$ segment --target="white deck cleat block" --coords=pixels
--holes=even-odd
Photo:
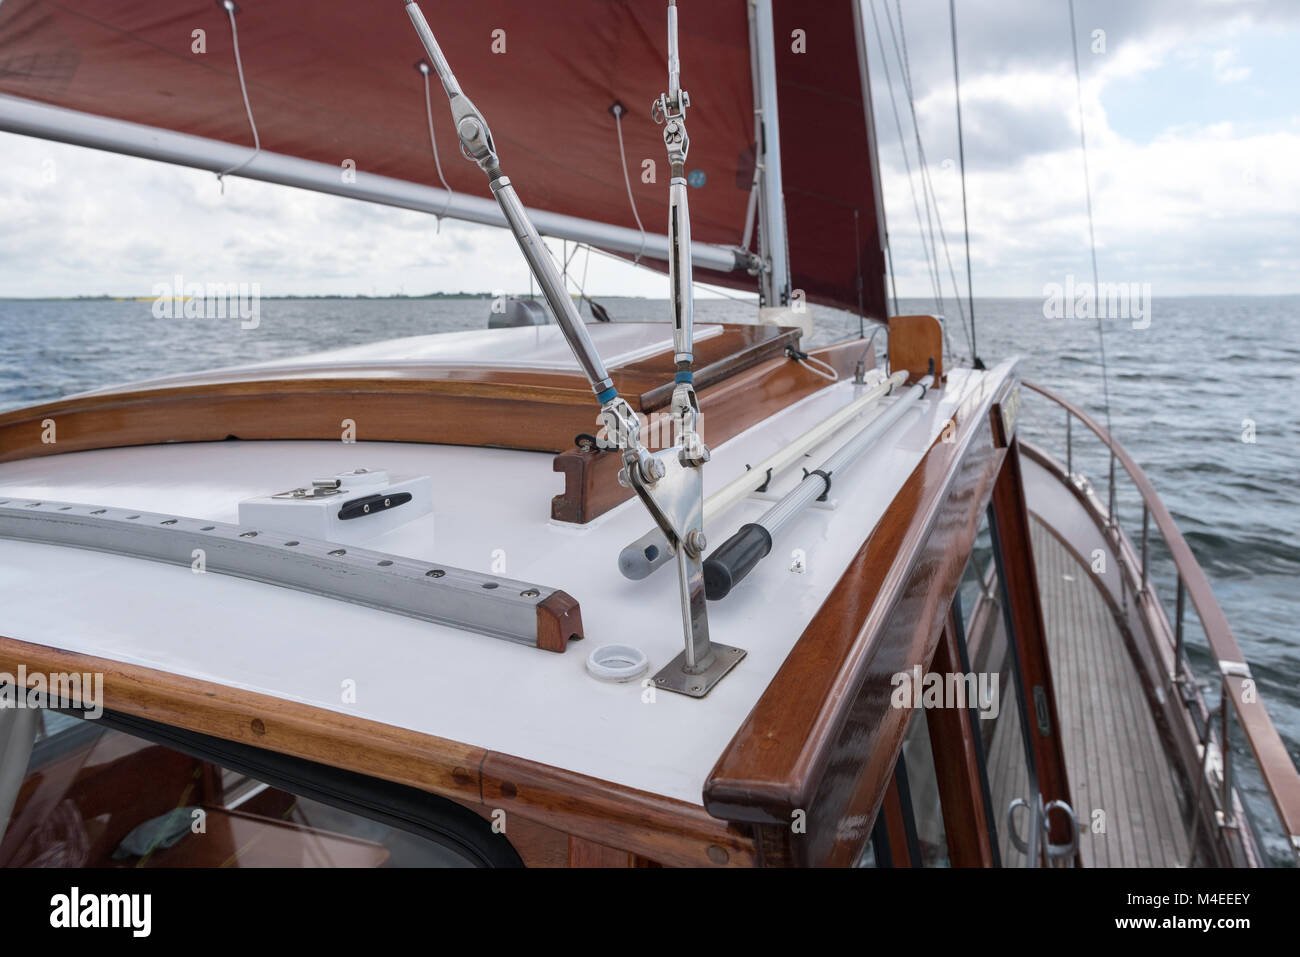
[[[286,534],[341,543],[365,542],[432,512],[432,481],[430,476],[390,476],[386,470],[359,469],[312,481],[309,485],[269,495],[247,499],[239,503],[239,525],[258,530],[267,529]]]

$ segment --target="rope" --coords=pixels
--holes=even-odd
[[[243,69],[235,17],[235,5],[232,0],[226,0],[222,5],[227,12],[232,32],[235,59],[241,92],[254,142],[254,150],[244,161],[216,174],[221,187],[222,196],[224,194],[224,177],[239,171],[253,161],[260,152],[260,138],[255,123],[250,103]]]
[[[426,114],[431,145],[437,173],[440,181],[447,193],[447,199],[441,211],[435,215],[439,233],[441,220],[450,206],[452,198],[452,191],[445,178],[440,163],[440,159],[434,129],[431,104],[429,77],[429,65],[422,60],[417,66],[423,78],[424,95],[426,106]]]
[[[955,0],[949,0],[951,39],[957,131],[962,198],[963,228],[965,240],[965,251],[972,360],[976,369],[981,368],[983,364],[978,357],[976,345],[976,328],[969,226],[967,207],[967,197],[964,152],[964,144],[959,77],[957,37],[955,18]]]
[[[827,363],[811,355],[800,361],[810,371],[829,381],[834,382],[838,381],[839,376],[836,370]]]
[[[786,346],[786,355],[793,359],[811,372],[831,382],[838,382],[838,372],[826,362],[796,348],[792,346]]]
[[[1078,47],[1073,0],[1068,0],[1073,59],[1076,82],[1076,94],[1088,221],[1094,297],[1099,289],[1097,257],[1084,115],[1082,102],[1081,79],[1078,55]],[[1108,378],[1108,370],[1105,346],[1104,325],[1098,308],[1097,311],[1097,324],[1102,372],[1103,398],[1107,432],[1114,435],[1111,423]]]
[[[622,109],[613,110],[615,116],[619,150],[625,184],[632,212],[641,236],[641,243],[637,254],[632,262],[639,265],[640,259],[644,252],[646,232],[638,213],[630,183],[630,178],[626,158],[621,122]]]

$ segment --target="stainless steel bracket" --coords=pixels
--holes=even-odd
[[[658,524],[676,557],[685,648],[654,677],[655,687],[699,698],[705,696],[746,654],[745,650],[711,642],[703,573],[703,552],[707,545],[701,530],[703,509],[702,470],[698,465],[684,463],[681,448],[673,447],[654,454],[660,476],[653,484],[646,484],[635,467],[626,467],[621,477],[633,487]]]
[[[746,656],[746,650],[718,643],[710,643],[710,654],[699,672],[688,672],[686,665],[686,651],[681,652],[653,677],[655,687],[699,698],[703,697],[737,664]]]

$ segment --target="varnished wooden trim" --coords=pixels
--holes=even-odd
[[[1007,446],[1007,454],[994,486],[991,507],[994,518],[991,532],[996,538],[1002,558],[1003,590],[1010,604],[1004,611],[1017,651],[1023,696],[1039,788],[1044,804],[1059,800],[1072,805],[1038,583],[1016,438],[1001,434],[1004,419],[999,402],[992,411],[990,424],[1000,443]],[[1050,837],[1053,844],[1067,845],[1075,840],[1065,814],[1052,813]]]
[[[621,464],[621,458],[617,451],[575,447],[556,456],[551,468],[564,476],[564,491],[551,499],[551,518],[556,521],[577,524],[585,524],[631,498],[634,493],[618,484],[617,477]]]
[[[889,844],[891,868],[912,868],[921,866],[919,861],[913,861],[903,805],[896,774],[890,776],[879,814],[883,815]]]
[[[454,800],[479,802],[478,768],[487,753],[482,749],[324,709],[147,668],[0,636],[0,670],[14,676],[22,664],[30,674],[63,673],[104,674],[103,708],[254,747],[320,762],[425,790]]]
[[[718,357],[720,350],[707,348],[717,339],[704,340],[695,349],[695,364],[694,381],[698,393],[753,366],[783,354],[787,346],[798,346],[800,335],[799,329],[764,326],[727,328],[750,328],[756,331],[751,341],[737,344],[731,351]],[[659,383],[656,387],[642,393],[640,397],[640,409],[647,410],[665,408],[669,405],[674,387],[673,374],[676,368],[663,368],[662,358],[657,358],[652,367],[640,362],[623,368],[629,372],[647,372],[658,375]]]
[[[30,675],[53,673],[88,673],[104,675],[102,704],[105,709],[414,787],[479,810],[504,808],[508,814],[671,866],[753,865],[756,851],[747,832],[710,817],[701,807],[469,745],[304,704],[151,669],[8,638],[0,637],[0,671],[15,675],[22,664]]]
[[[568,839],[568,866],[572,868],[626,868],[636,866],[636,857],[626,852],[571,835]]]
[[[669,866],[753,866],[757,857],[748,831],[710,817],[702,807],[624,787],[573,772],[490,751],[481,766],[482,803],[510,814],[516,808],[528,818],[597,843],[620,849]]]
[[[292,439],[342,440],[345,420],[351,420],[356,441],[392,441],[496,447],[556,453],[573,446],[575,435],[596,429],[599,413],[587,381],[578,373],[431,364],[414,367],[360,369],[351,365],[332,374],[327,366],[307,373],[231,373],[228,379],[209,382],[180,382],[164,387],[131,387],[52,402],[0,414],[0,462],[75,451],[179,442]],[[727,325],[722,333],[698,344],[701,386],[714,384],[752,365],[781,355],[797,333],[767,326]],[[610,372],[615,384],[633,404],[661,401],[663,383],[673,380],[672,349]],[[53,420],[55,443],[47,442],[47,421]],[[641,404],[641,411],[652,412],[657,406]]]
[[[926,714],[950,862],[952,867],[993,867],[994,860],[991,840],[987,825],[988,816],[980,774],[972,716],[969,708],[932,708]],[[932,669],[937,674],[964,674],[955,628],[950,610],[933,660]]]
[[[889,366],[891,371],[907,370],[908,382],[912,383],[932,372],[936,383],[942,382],[944,374],[943,357],[943,334],[942,325],[936,317],[929,315],[911,315],[907,316],[891,316],[888,321],[889,337]]]
[[[791,843],[795,863],[851,865],[861,852],[889,782],[910,714],[890,706],[891,675],[930,661],[1004,453],[994,447],[987,416],[993,397],[975,394],[956,411],[954,441],[935,443],[904,485],[882,522],[872,531],[712,771],[705,788],[705,806],[717,817],[756,824],[786,825],[795,809],[806,811],[808,832]]]
[[[533,389],[527,387],[485,388],[473,383],[393,381],[366,379],[331,379],[245,382],[224,385],[218,392],[208,386],[161,389],[60,402],[0,416],[0,461],[95,449],[183,442],[295,439],[342,441],[346,428],[356,441],[392,441],[496,447],[551,452],[570,446],[576,434],[592,430],[597,414],[589,392]],[[46,421],[54,423],[56,442],[46,445],[41,439]]]
[[[571,640],[580,640],[583,636],[583,630],[579,603],[564,591],[556,591],[537,605],[537,647],[549,651],[563,653]]]

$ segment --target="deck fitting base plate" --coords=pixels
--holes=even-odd
[[[685,670],[685,649],[656,674],[653,680],[655,688],[683,694],[702,699],[747,654],[745,650],[715,642],[711,644],[712,662],[704,671],[693,674]]]

